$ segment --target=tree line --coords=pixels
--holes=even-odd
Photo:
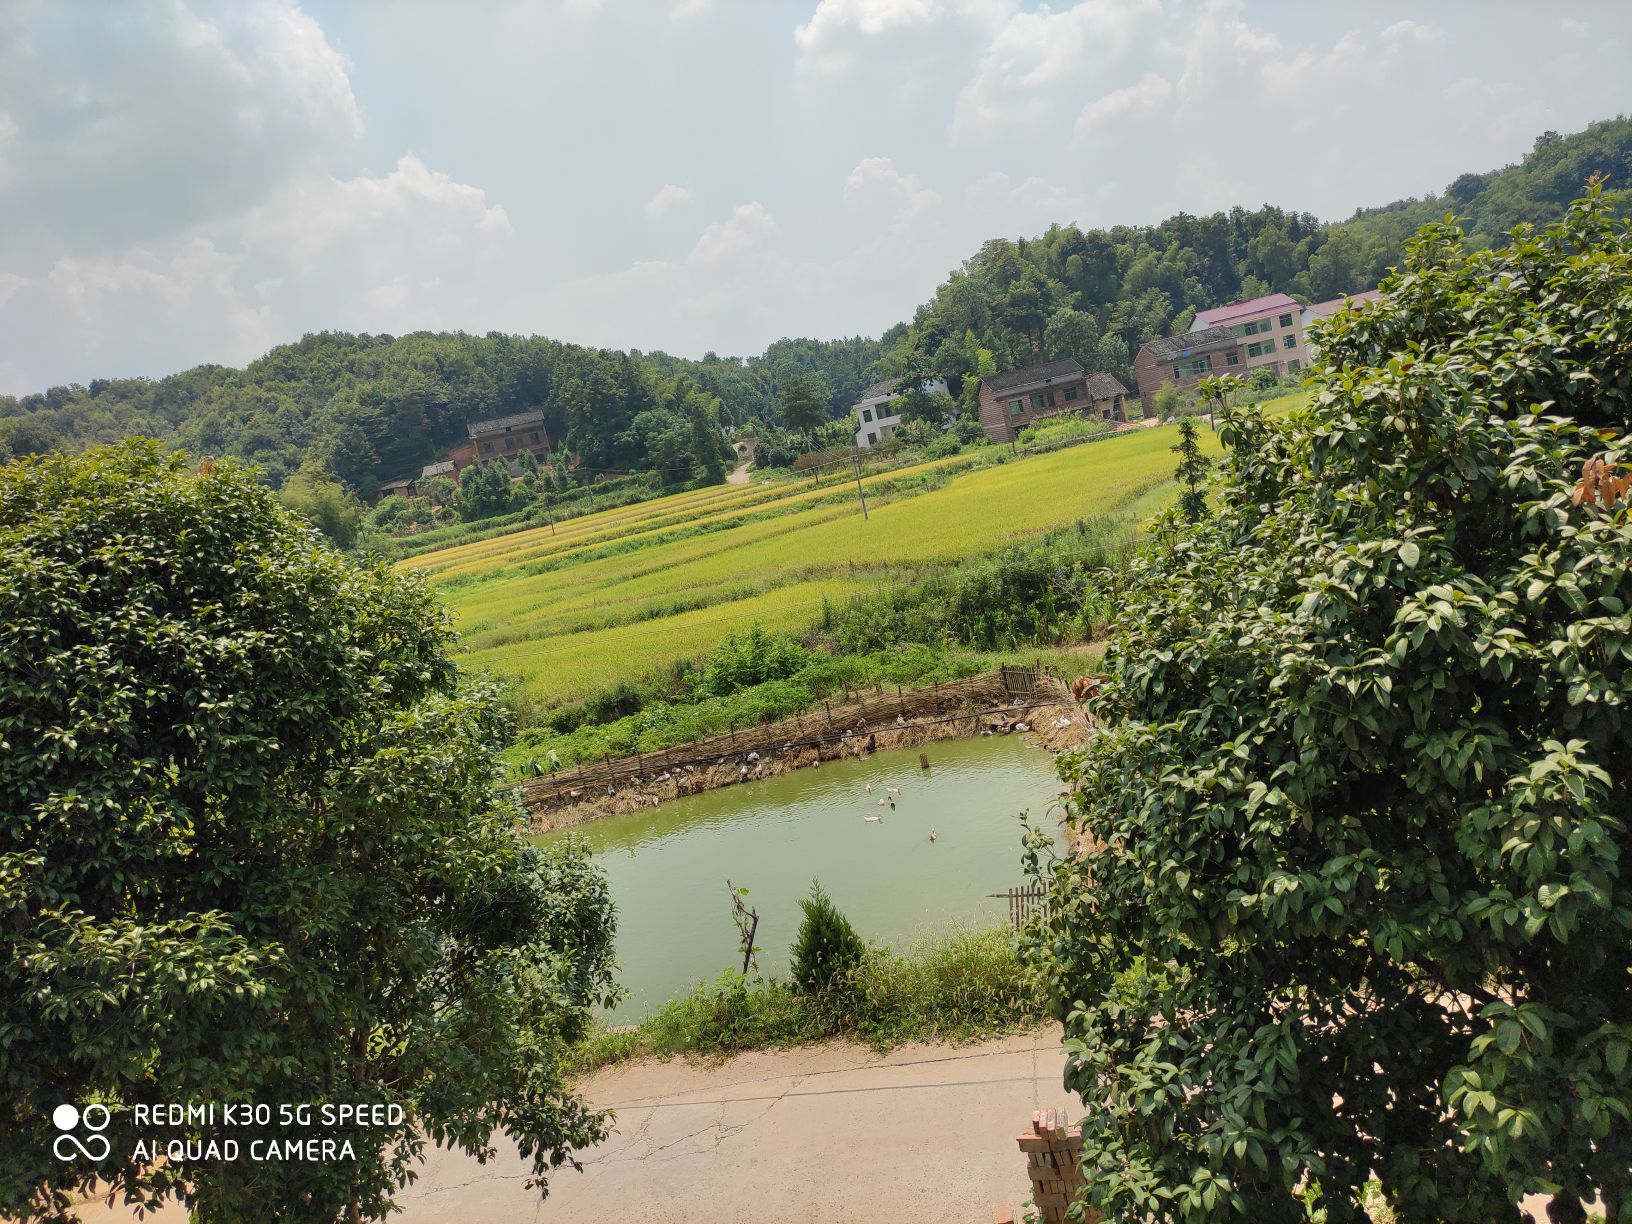
[[[276,488],[301,470],[369,495],[384,481],[413,474],[463,439],[470,422],[536,409],[582,479],[634,471],[653,471],[666,483],[721,478],[729,435],[760,433],[770,454],[783,454],[844,415],[866,386],[879,378],[901,379],[915,395],[913,416],[972,411],[978,378],[1001,369],[1068,356],[1131,383],[1131,357],[1147,340],[1187,327],[1197,310],[1277,291],[1314,301],[1372,288],[1400,258],[1404,243],[1420,226],[1455,211],[1476,248],[1498,243],[1514,224],[1555,221],[1589,178],[1599,176],[1608,187],[1632,186],[1632,120],[1616,117],[1570,135],[1544,133],[1519,165],[1456,178],[1442,193],[1368,209],[1335,224],[1269,205],[1196,217],[1181,213],[1154,225],[1085,229],[1056,225],[1037,238],[992,239],[950,275],[913,317],[876,338],[780,339],[758,356],[683,358],[664,353],[587,348],[534,336],[419,332],[401,336],[322,332],[279,346],[241,370],[208,364],[160,379],[104,378],[20,397],[0,396],[0,456],[71,450],[140,433],[200,455],[228,455],[254,462]],[[930,401],[923,389],[935,377],[946,379],[954,402]]]

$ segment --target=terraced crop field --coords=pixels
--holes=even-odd
[[[804,629],[820,615],[823,598],[837,602],[876,583],[905,579],[923,567],[953,562],[1079,518],[1153,508],[1174,467],[1175,428],[1134,429],[1104,441],[987,467],[961,455],[865,477],[870,517],[860,515],[854,479],[710,487],[569,521],[420,555],[400,564],[427,577],[454,610],[467,647],[465,665],[515,679],[524,695],[546,706],[705,652],[724,635],[758,621],[770,628]]]

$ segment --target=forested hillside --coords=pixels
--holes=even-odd
[[[539,337],[417,333],[399,336],[320,332],[275,349],[243,370],[206,365],[161,379],[100,379],[22,397],[0,396],[0,455],[79,447],[132,434],[148,434],[196,453],[239,456],[261,465],[275,486],[304,464],[320,465],[365,495],[383,480],[412,474],[464,436],[467,422],[533,409],[543,410],[551,435],[577,456],[583,475],[653,469],[672,479],[713,474],[721,437],[746,425],[776,422],[782,386],[811,374],[834,418],[876,377],[946,378],[968,407],[976,375],[1035,360],[1072,357],[1128,380],[1132,354],[1147,340],[1187,325],[1195,310],[1276,290],[1314,301],[1373,287],[1400,256],[1404,240],[1424,223],[1455,211],[1480,245],[1500,240],[1514,224],[1555,220],[1591,175],[1615,187],[1632,186],[1632,120],[1617,117],[1571,135],[1545,133],[1520,165],[1460,176],[1439,195],[1363,210],[1336,224],[1269,206],[1198,217],[1181,214],[1152,226],[1093,229],[1057,225],[1036,239],[993,239],[949,277],[911,319],[877,339],[780,340],[757,357],[684,359],[664,354],[586,349]]]

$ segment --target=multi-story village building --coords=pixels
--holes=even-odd
[[[1226,327],[1242,344],[1241,362],[1247,373],[1263,367],[1272,367],[1277,374],[1300,372],[1307,363],[1302,321],[1303,306],[1287,294],[1278,293],[1197,312],[1190,329],[1191,334]]]
[[[1318,354],[1318,345],[1310,332],[1310,326],[1315,320],[1329,318],[1341,310],[1381,298],[1381,292],[1374,289],[1302,307],[1301,322],[1304,330],[1305,346],[1309,361],[1314,361]]]
[[[852,409],[857,425],[854,444],[859,448],[868,448],[891,438],[901,422],[899,411],[891,405],[902,397],[895,389],[898,379],[887,379],[875,383],[865,389]],[[943,379],[937,378],[924,382],[925,393],[947,393],[947,384]]]
[[[1192,391],[1202,379],[1229,373],[1241,374],[1246,368],[1242,342],[1229,327],[1215,327],[1156,339],[1142,346],[1135,359],[1134,370],[1139,397],[1148,417],[1154,413],[1154,395],[1165,385],[1171,384],[1181,391]]]
[[[1010,442],[1024,426],[1035,420],[1065,412],[1076,412],[1125,423],[1127,389],[1110,373],[1087,374],[1077,360],[1067,359],[995,374],[981,380],[979,391],[979,412],[982,429],[993,442]]]

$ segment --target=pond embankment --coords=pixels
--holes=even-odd
[[[1066,685],[1043,668],[1006,668],[960,681],[912,690],[875,689],[794,717],[741,729],[661,751],[603,760],[528,781],[522,788],[534,832],[545,832],[657,806],[668,800],[888,749],[909,748],[939,740],[1017,734],[1053,752],[1085,743],[1092,724]]]

